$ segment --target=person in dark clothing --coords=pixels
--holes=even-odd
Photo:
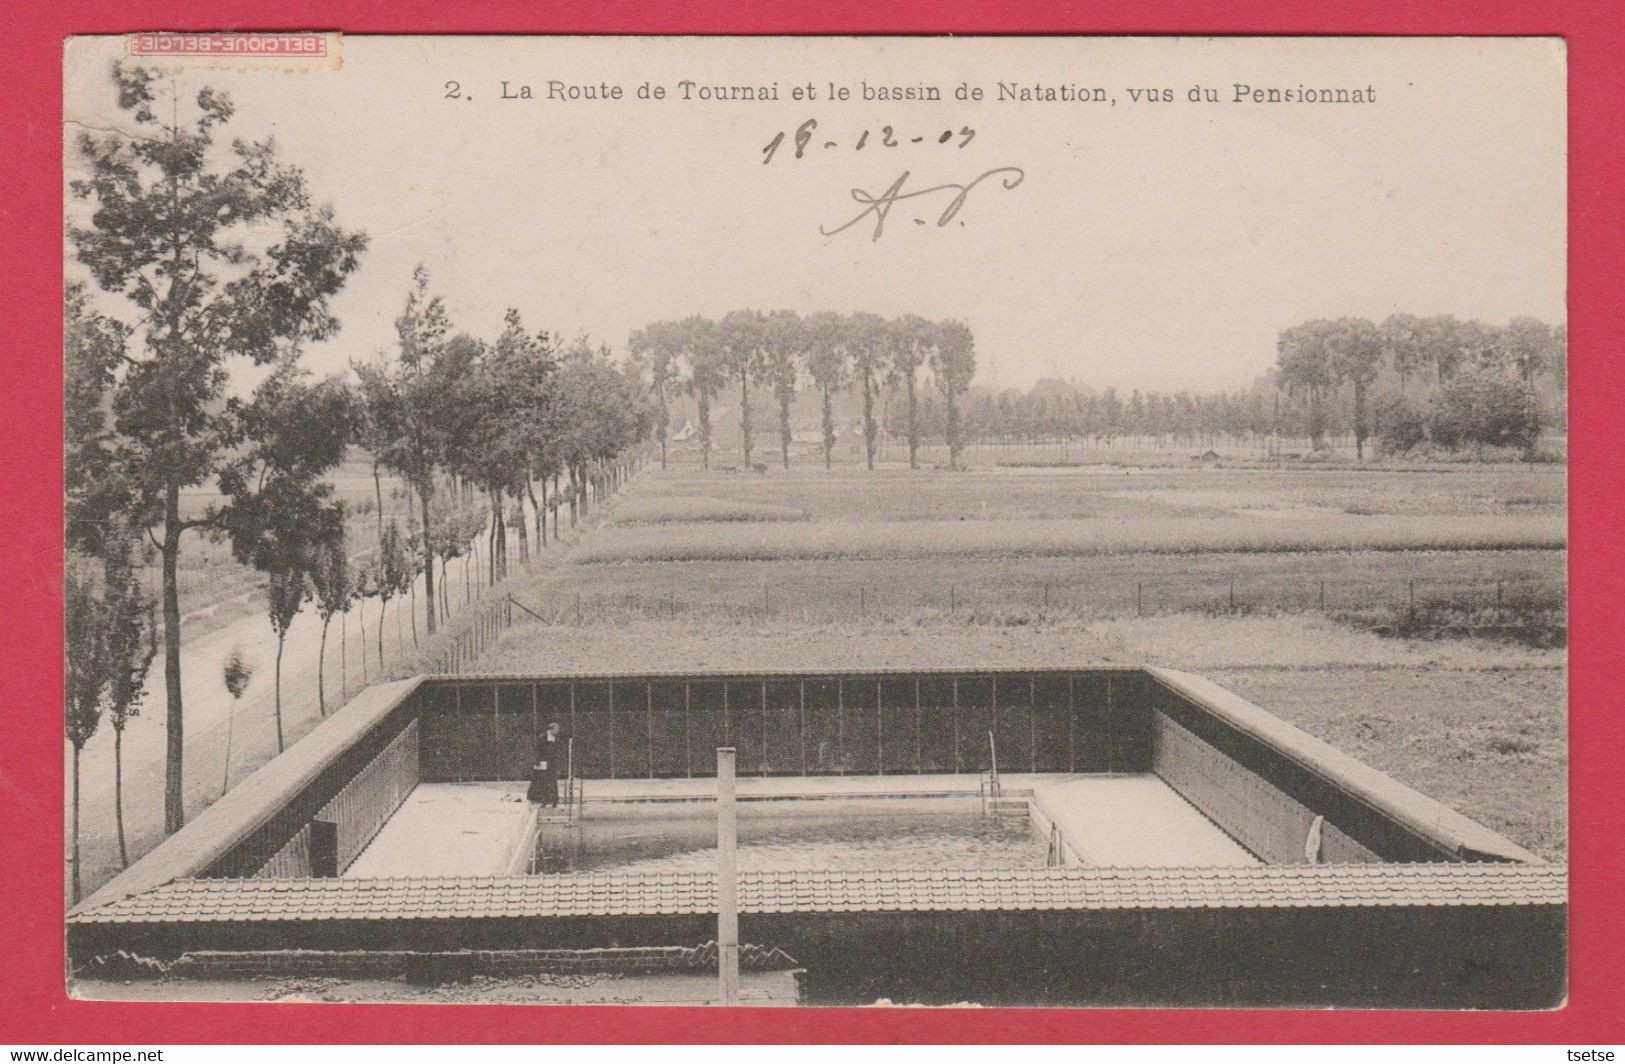
[[[549,724],[539,744],[526,797],[528,801],[546,807],[557,807],[559,803],[558,781],[560,764],[560,755],[563,745],[560,735],[560,725],[554,722]]]

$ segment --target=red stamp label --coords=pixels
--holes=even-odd
[[[288,60],[293,59],[326,60],[335,57],[337,34],[260,32],[248,33],[203,33],[149,32],[132,34],[127,39],[127,54],[132,57],[178,59],[191,58],[229,60],[259,59]]]

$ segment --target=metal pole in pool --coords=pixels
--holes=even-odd
[[[718,851],[718,942],[719,976],[722,1005],[737,1004],[739,987],[739,949],[737,883],[737,825],[735,767],[735,747],[722,747],[717,749]]]

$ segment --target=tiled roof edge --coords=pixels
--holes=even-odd
[[[1077,868],[1045,870],[754,872],[740,873],[741,912],[762,914],[797,911],[906,911],[1068,909],[1395,907],[1562,905],[1567,901],[1567,868],[1557,865],[1440,862],[1428,864],[1371,864],[1148,869]],[[81,924],[264,920],[494,918],[550,915],[623,916],[714,912],[715,873],[685,872],[640,874],[590,873],[548,877],[506,876],[421,879],[194,880],[181,882],[71,918]]]

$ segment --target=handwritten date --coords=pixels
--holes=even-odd
[[[952,129],[946,129],[929,137],[925,135],[908,136],[900,133],[891,125],[884,125],[877,131],[863,130],[851,146],[852,150],[861,151],[871,144],[877,147],[894,148],[906,143],[923,143],[929,139],[938,144],[948,144],[956,138],[960,138],[955,147],[963,148],[974,139],[976,131],[965,125],[956,132]],[[818,123],[816,119],[808,119],[796,128],[792,138],[795,159],[803,158],[809,146],[814,145]],[[786,132],[781,130],[763,148],[763,165],[771,163],[786,141]],[[819,142],[823,150],[836,149],[842,146],[837,140],[826,139]]]

